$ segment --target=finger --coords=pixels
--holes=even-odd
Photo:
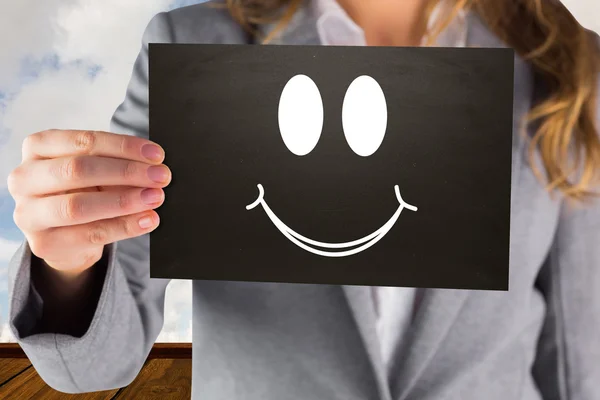
[[[91,222],[86,224],[54,228],[36,234],[29,242],[33,253],[46,260],[53,260],[57,263],[61,260],[65,261],[65,252],[70,252],[74,255],[85,253],[88,249],[92,249],[122,240],[133,238],[153,231],[159,224],[159,216],[155,211],[151,210],[130,215],[104,220]]]
[[[113,186],[98,186],[83,188],[69,190],[57,193],[52,195],[65,194],[75,193],[88,192],[101,192],[114,191],[118,191],[126,189],[131,188],[131,186],[123,185],[117,185]]]
[[[154,164],[161,164],[164,159],[164,150],[158,144],[139,137],[100,131],[68,130],[47,130],[30,135],[24,140],[22,148],[23,161],[35,159],[43,159],[82,155],[91,155],[126,159]]]
[[[29,210],[22,218],[18,214],[15,218],[21,218],[18,225],[23,229],[29,231],[38,231],[56,227],[78,225],[100,220],[109,219],[121,216],[133,214],[158,207],[164,202],[164,191],[159,188],[133,188],[129,187],[118,190],[111,190],[99,192],[81,192],[34,198],[29,198],[27,206],[22,208]]]
[[[77,189],[116,185],[123,186],[149,187],[156,188],[166,186],[171,180],[171,171],[164,165],[151,165],[136,161],[102,157],[86,156],[71,157],[31,161],[21,164],[11,173],[15,176],[11,179],[19,184],[13,184],[11,189],[21,195],[44,195]]]

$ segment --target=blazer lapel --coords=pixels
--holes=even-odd
[[[428,289],[421,289],[423,296],[411,327],[403,345],[401,356],[395,358],[395,363],[392,367],[391,374],[394,378],[391,382],[391,390],[395,399],[405,399],[423,373],[440,346],[456,319],[468,295],[468,290]]]
[[[376,378],[381,399],[391,400],[391,394],[389,384],[387,378],[387,373],[384,369],[383,363],[380,352],[379,341],[376,330],[376,317],[372,298],[371,287],[367,286],[342,286],[342,287],[363,342]]]
[[[430,363],[454,324],[471,291],[467,290],[433,289],[421,289],[423,298],[404,346],[402,356],[397,359],[392,371],[395,378],[391,383],[391,389],[395,399],[401,400],[406,399]],[[493,34],[489,30],[475,13],[471,12],[467,14],[467,47],[508,47]],[[520,126],[517,120],[522,116],[523,105],[515,102],[515,123],[513,137],[513,150],[518,154],[523,141],[517,139]],[[517,84],[527,75],[525,63],[516,62],[515,80]],[[517,179],[518,167],[521,161],[518,157],[513,164],[513,174],[512,179],[514,188]]]

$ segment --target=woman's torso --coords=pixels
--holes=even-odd
[[[229,399],[369,399],[377,396],[423,400],[443,398],[452,399],[540,399],[530,371],[536,352],[537,341],[544,322],[545,303],[541,293],[536,289],[536,279],[551,249],[560,209],[560,202],[551,198],[534,175],[528,163],[521,122],[529,110],[536,91],[530,66],[517,57],[515,64],[515,88],[511,219],[510,290],[506,292],[447,290],[426,290],[418,312],[404,340],[403,349],[391,370],[389,386],[380,358],[375,329],[375,317],[369,305],[370,291],[368,287],[288,284],[195,281],[193,285],[193,356],[194,398]],[[247,43],[248,36],[228,15],[226,10],[195,6],[170,12],[171,37],[164,40],[184,43]],[[302,7],[284,32],[273,44],[319,44],[315,19]],[[505,47],[477,18],[469,16],[467,46]]]

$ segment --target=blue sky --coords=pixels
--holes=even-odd
[[[102,2],[91,2],[83,0],[45,0],[42,4],[37,0],[21,0],[0,5],[0,36],[17,38],[9,42],[0,42],[0,51],[3,56],[0,67],[0,342],[13,340],[7,328],[8,306],[7,268],[9,260],[24,238],[11,219],[15,203],[6,188],[6,176],[20,161],[20,144],[27,134],[48,128],[107,129],[110,116],[123,97],[135,57],[139,50],[141,35],[150,18],[158,12],[198,3],[203,0],[106,0]],[[167,290],[165,327],[158,341],[191,341],[191,286],[189,282],[175,281]],[[20,20],[21,15],[27,15],[27,23]]]

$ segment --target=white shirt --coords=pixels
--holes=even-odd
[[[411,323],[418,304],[415,301],[417,292],[415,288],[385,287],[372,287],[374,309],[377,316],[377,329],[383,362],[388,371],[404,336]],[[347,14],[335,0],[312,0],[313,11],[317,19],[317,28],[320,40],[323,45],[339,45],[362,46],[366,45],[364,32]],[[459,14],[438,38],[435,45],[441,47],[464,47],[466,43],[466,27],[464,14]],[[430,16],[429,27],[433,25],[441,13],[445,13],[452,4],[447,1],[441,1]]]

